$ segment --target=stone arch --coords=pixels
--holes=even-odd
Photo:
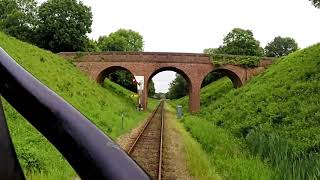
[[[108,67],[103,70],[97,75],[96,80],[99,84],[102,84],[107,75],[111,73],[119,70],[123,70],[127,71],[131,73],[134,79],[134,74],[128,69],[124,67],[120,66],[111,66],[109,67]]]
[[[191,93],[192,93],[192,87],[193,87],[191,78],[186,72],[181,69],[177,67],[171,66],[164,66],[166,67],[161,67],[152,72],[146,79],[146,90],[145,94],[148,95],[149,84],[153,77],[157,74],[164,71],[173,71],[179,74],[187,81],[188,87],[188,94],[189,98]],[[189,107],[190,105],[190,97],[189,99]],[[147,104],[147,97],[146,99],[146,106]]]
[[[203,82],[206,76],[213,72],[217,72],[223,74],[221,75],[226,76],[232,81],[234,88],[238,88],[242,86],[243,84],[243,83],[237,73],[229,69],[225,68],[218,68],[216,69],[215,69],[209,73],[203,78],[202,82]]]
[[[156,74],[157,74],[164,71],[173,71],[183,76],[184,78],[187,82],[191,89],[192,86],[190,77],[182,70],[176,67],[172,67],[168,66],[170,67],[163,67],[159,68],[153,72],[152,73],[148,78],[146,82],[147,82],[148,85],[150,81]]]

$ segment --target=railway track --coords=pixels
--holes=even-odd
[[[164,120],[163,111],[164,101],[161,101],[156,109],[145,124],[142,130],[138,136],[129,150],[128,153],[150,176],[153,179],[157,180],[161,180],[162,158],[163,135],[164,125]]]

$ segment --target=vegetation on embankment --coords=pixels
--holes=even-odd
[[[93,122],[99,128],[105,133],[114,138],[136,126],[139,121],[144,119],[150,112],[137,112],[134,105],[134,99],[130,97],[133,93],[124,89],[119,86],[108,81],[102,87],[93,81],[81,72],[71,63],[47,51],[42,50],[34,46],[19,41],[0,32],[0,46],[23,67],[51,89],[61,96],[75,107]],[[66,161],[52,145],[41,135],[18,113],[6,102],[4,102],[5,111],[10,131],[18,156],[20,162],[25,172],[30,179],[68,179],[76,175]],[[121,114],[124,113],[124,129],[121,128]],[[156,101],[149,101],[150,110],[156,105]]]
[[[243,168],[234,162],[244,163],[248,159],[266,162],[272,169],[273,173],[266,173],[274,179],[318,179],[320,175],[320,160],[319,156],[320,134],[320,110],[320,44],[290,54],[285,57],[281,58],[264,73],[254,78],[244,87],[237,89],[231,89],[232,85],[224,79],[216,82],[203,89],[201,93],[201,112],[193,115],[187,114],[183,120],[186,128],[212,158],[212,163],[224,178],[233,179],[234,175],[248,173],[254,173],[255,169],[250,166]],[[239,154],[246,154],[243,159],[236,161],[226,161],[234,157],[239,158]],[[187,105],[187,97],[173,102]],[[234,171],[233,167],[238,167],[238,172]]]
[[[183,124],[179,122],[179,121],[176,117],[175,113],[176,113],[174,108],[166,103],[165,106],[166,113],[165,117],[166,119],[165,123],[169,124],[168,126],[175,132],[176,132],[181,136],[183,147],[183,152],[181,152],[181,156],[183,157],[186,162],[188,173],[193,179],[198,180],[218,180],[222,178],[216,173],[214,168],[210,164],[208,155],[204,152],[199,143],[194,139],[192,137],[183,127]]]

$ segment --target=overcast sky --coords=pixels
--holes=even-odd
[[[280,35],[284,37],[288,36],[294,38],[298,43],[301,48],[307,47],[320,41],[320,10],[311,5],[310,0],[156,0],[83,0],[84,3],[92,8],[93,18],[92,33],[88,36],[95,39],[102,35],[106,35],[119,29],[120,28],[131,29],[138,32],[144,37],[144,51],[167,52],[190,52],[201,53],[205,48],[216,47],[222,44],[223,37],[235,27],[252,30],[256,39],[260,41],[263,47],[275,37]],[[164,92],[168,89],[168,85],[174,78],[174,73],[168,73],[164,72],[154,77],[156,91]],[[37,0],[42,3],[45,0]]]

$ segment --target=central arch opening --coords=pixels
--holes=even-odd
[[[192,86],[191,82],[187,74],[185,73],[181,70],[177,68],[173,67],[162,67],[157,70],[153,73],[152,73],[147,82],[150,86],[150,81],[154,81],[155,93],[153,97],[152,95],[153,98],[160,99],[177,99],[181,98],[185,96],[189,96]],[[150,89],[149,86],[148,89]]]

